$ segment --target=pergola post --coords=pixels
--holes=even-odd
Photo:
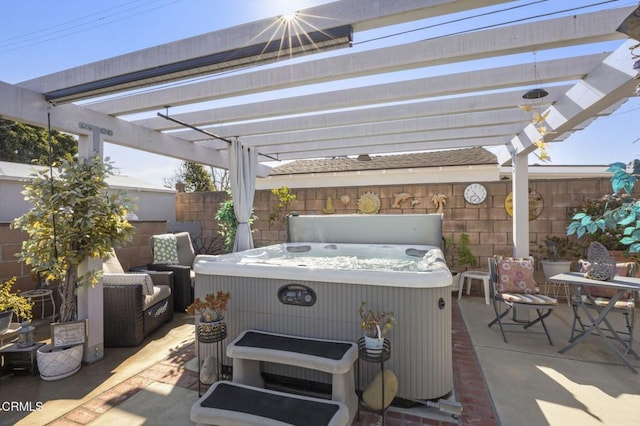
[[[101,281],[94,286],[79,286],[77,297],[78,320],[87,320],[87,337],[85,343],[82,362],[91,363],[104,359],[104,329],[103,286]],[[80,135],[78,141],[78,154],[80,158],[88,159],[96,156],[103,157],[104,136],[110,132],[98,127],[80,123],[80,127],[92,131],[92,135]],[[82,274],[90,270],[102,269],[102,259],[84,259],[79,266],[79,273]]]
[[[529,256],[529,222],[528,171],[528,154],[524,153],[516,153],[513,156],[512,168],[513,166],[512,177],[513,205],[513,256],[518,257]]]

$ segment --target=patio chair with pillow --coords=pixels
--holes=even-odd
[[[570,341],[573,341],[576,335],[580,333],[586,328],[579,313],[579,308],[580,302],[587,307],[592,308],[596,311],[596,315],[607,306],[616,293],[617,289],[609,289],[601,287],[590,286],[586,287],[580,287],[576,289],[576,293],[572,299],[572,308],[574,313],[574,317]],[[626,340],[627,346],[624,353],[632,351],[634,327],[635,323],[635,307],[636,291],[625,291],[615,303],[609,314],[614,313],[621,314],[624,319],[624,328],[613,328],[613,332],[623,336]],[[634,262],[624,262],[620,263],[616,263],[616,275],[622,276],[635,277],[637,272],[637,264]],[[587,272],[590,267],[590,262],[583,260],[579,260],[580,272]],[[610,329],[608,337],[612,337]],[[581,300],[574,299],[578,296]],[[613,324],[607,320],[609,324]]]
[[[171,234],[161,234],[152,236],[150,242],[154,260],[153,263],[147,265],[146,268],[152,271],[169,271],[173,272],[174,284],[174,309],[179,312],[184,312],[187,307],[193,302],[194,290],[195,273],[192,268],[196,255],[189,232],[179,232]]]
[[[541,294],[533,276],[534,266],[534,257],[514,258],[495,256],[489,259],[489,267],[494,309],[496,318],[487,325],[490,327],[497,323],[500,328],[505,343],[507,343],[504,327],[515,325],[528,329],[537,323],[541,324],[550,344],[554,345],[544,321],[557,305],[557,299]],[[504,318],[515,309],[525,309],[533,309],[537,314],[536,318],[525,323],[508,320]]]
[[[165,323],[173,320],[173,272],[125,273],[114,252],[111,256],[103,262],[103,274],[104,332],[104,347],[124,347],[137,346],[142,343],[143,339]]]

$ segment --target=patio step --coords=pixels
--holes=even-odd
[[[343,426],[350,423],[349,414],[346,406],[342,402],[297,395],[225,381],[220,381],[213,384],[210,388],[192,407],[190,416],[192,421],[200,425],[218,425],[222,426],[279,424],[314,426]]]
[[[226,355],[232,359],[233,365],[233,382],[254,387],[258,389],[263,389],[265,384],[261,374],[261,362],[275,363],[316,370],[331,374],[332,378],[332,389],[331,400],[342,403],[346,407],[349,422],[354,420],[358,407],[358,401],[355,389],[354,373],[355,362],[358,358],[358,345],[353,342],[309,338],[268,332],[256,330],[245,330],[232,342],[227,346]]]

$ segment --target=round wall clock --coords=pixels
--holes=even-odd
[[[478,183],[471,183],[465,188],[464,193],[464,198],[468,203],[473,204],[479,204],[483,202],[486,198],[487,194],[487,190],[482,184]]]

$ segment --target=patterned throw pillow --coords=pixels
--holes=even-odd
[[[535,294],[539,291],[536,283],[534,279],[534,266],[532,258],[499,258],[497,261],[497,276],[498,274],[497,286],[498,292],[522,293]]]
[[[153,251],[154,259],[153,263],[158,264],[178,264],[177,240],[175,235],[171,234],[153,235]]]

